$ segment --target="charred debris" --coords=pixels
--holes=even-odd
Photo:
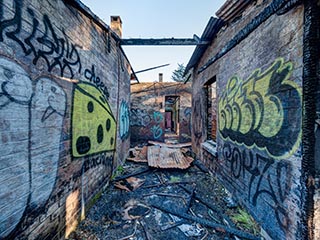
[[[104,239],[115,239],[119,240],[132,239],[218,239],[262,239],[259,235],[260,228],[254,221],[230,196],[215,177],[206,168],[201,162],[193,159],[189,144],[168,145],[163,143],[149,142],[149,146],[132,148],[129,157],[124,165],[119,167],[108,187],[101,195],[97,201],[91,208],[85,220],[81,222],[76,231],[71,235],[69,239],[89,239],[93,240]]]

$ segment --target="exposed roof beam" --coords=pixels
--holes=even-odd
[[[159,68],[165,67],[171,65],[169,64],[165,64],[163,65],[162,65],[154,67],[148,68],[143,70],[135,71],[136,74],[148,71],[153,70]]]
[[[148,39],[134,38],[126,39],[121,39],[121,45],[154,45],[158,46],[163,45],[175,46],[184,45],[206,45],[210,43],[207,41],[203,41],[196,36],[194,36],[194,38],[173,38],[153,39],[154,38]]]

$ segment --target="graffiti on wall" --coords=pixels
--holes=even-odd
[[[268,205],[272,206],[277,221],[281,227],[286,229],[290,223],[288,208],[284,206],[284,202],[287,198],[291,189],[292,181],[291,165],[284,161],[276,161],[272,158],[263,156],[258,153],[255,153],[247,149],[241,149],[228,143],[224,143],[222,150],[222,153],[233,178],[243,180],[248,180],[248,199],[253,206],[257,206],[259,198],[269,199]]]
[[[129,130],[130,120],[128,103],[124,101],[121,102],[120,111],[120,135],[121,139],[124,139],[128,137],[129,135]]]
[[[74,157],[80,157],[103,152],[113,151],[115,148],[116,122],[108,102],[103,93],[94,85],[87,83],[80,83],[75,86],[73,96],[72,128],[72,153]]]
[[[187,119],[191,119],[191,115],[192,111],[191,107],[186,107],[184,111],[184,114]]]
[[[263,72],[259,69],[255,70],[251,76],[245,81],[236,76],[232,77],[228,82],[226,88],[222,93],[219,100],[219,131],[224,140],[228,140],[238,144],[250,147],[256,146],[260,149],[266,150],[269,155],[275,158],[284,158],[292,154],[298,149],[301,132],[301,96],[299,87],[293,82],[289,80],[293,69],[293,64],[290,62],[284,62],[283,58],[278,58],[268,69]]]
[[[49,72],[55,69],[59,70],[61,76],[73,78],[75,73],[81,73],[81,63],[78,50],[79,46],[70,43],[63,29],[62,32],[63,37],[59,37],[55,31],[52,23],[47,15],[43,15],[43,19],[40,21],[35,17],[35,13],[32,9],[28,8],[27,9],[29,20],[32,24],[30,33],[26,36],[22,36],[23,28],[22,14],[24,2],[23,0],[13,0],[14,16],[9,18],[5,16],[4,3],[0,4],[0,42],[4,42],[4,36],[18,44],[21,48],[26,56],[32,56],[32,63],[36,65],[41,61],[41,64],[45,63]]]
[[[155,139],[159,139],[163,136],[164,132],[161,126],[161,122],[162,124],[164,120],[163,114],[161,112],[157,111],[150,111],[150,114],[147,110],[143,109],[135,108],[131,108],[130,115],[130,126],[139,128],[139,134],[142,139],[151,138]]]
[[[162,114],[161,113],[156,111],[156,112],[153,113],[153,119],[155,123],[156,124],[151,127],[151,131],[153,135],[154,139],[158,139],[163,135],[163,131],[160,125],[163,120],[164,119]]]
[[[95,70],[95,66],[93,64],[91,68],[92,69],[86,69],[84,72],[84,77],[92,83],[98,88],[102,91],[107,100],[109,99],[109,92],[107,88],[103,82],[101,81],[100,77],[96,74]]]
[[[183,121],[183,125],[186,125],[188,127],[188,131],[186,135],[187,135],[188,138],[192,138],[188,135],[191,133],[192,127],[191,117],[192,111],[191,107],[186,107],[184,110],[184,117],[182,121]]]
[[[108,156],[105,154],[97,154],[99,155],[94,155],[88,156],[85,160],[81,170],[81,174],[85,173],[91,169],[98,168],[96,167],[102,166],[109,167],[113,160],[113,155],[109,156]]]
[[[20,221],[25,211],[44,206],[52,191],[55,183],[58,165],[60,140],[66,108],[66,96],[62,88],[49,78],[41,78],[36,81],[32,81],[25,70],[18,64],[10,60],[0,58],[0,129],[2,140],[1,145],[0,168],[2,171],[0,178],[1,185],[0,192],[0,207],[1,211],[0,222],[0,238],[7,236],[17,225]]]
[[[98,77],[94,64],[91,68],[87,68],[82,72],[82,65],[79,51],[82,47],[76,44],[72,44],[63,29],[59,33],[55,30],[54,26],[48,16],[44,14],[41,21],[37,19],[35,13],[32,9],[27,8],[28,18],[28,22],[32,22],[31,31],[24,37],[22,33],[24,28],[30,28],[30,26],[23,26],[23,24],[30,24],[23,22],[22,17],[23,8],[25,4],[23,0],[13,0],[13,8],[14,16],[10,18],[5,17],[4,4],[0,4],[0,42],[4,42],[6,37],[20,46],[25,56],[30,56],[34,65],[46,64],[48,72],[52,72],[53,70],[57,70],[61,77],[68,77],[73,78],[77,73],[81,74],[103,92],[107,99],[109,98],[109,91],[99,76]]]
[[[0,239],[16,233],[15,228],[19,229],[30,213],[41,212],[52,192],[56,182],[63,126],[67,105],[66,93],[56,82],[46,76],[32,80],[27,71],[14,61],[0,58],[0,134],[1,138],[0,175],[1,186],[0,191]],[[29,8],[24,0],[12,0],[5,3],[1,0],[0,7],[0,43],[4,52],[8,49],[13,49],[15,55],[31,67],[32,64],[42,71],[46,71],[55,75],[68,78],[73,78],[80,74],[85,79],[92,84],[79,83],[75,88],[73,97],[75,102],[72,114],[72,137],[72,143],[76,143],[72,148],[73,157],[86,156],[82,169],[82,173],[101,165],[110,165],[113,157],[102,153],[97,157],[90,154],[113,151],[115,146],[115,138],[116,124],[108,102],[109,92],[94,66],[82,68],[80,53],[82,47],[72,43],[63,28],[57,27],[47,14],[40,16],[39,12]],[[90,120],[85,118],[89,113],[93,113]],[[92,132],[92,125],[96,131]]]
[[[132,126],[145,127],[149,125],[151,123],[152,119],[149,115],[147,111],[146,110],[137,108],[138,109],[132,108],[131,107],[130,121],[130,125]]]
[[[32,169],[31,174],[31,196],[30,205],[38,207],[44,205],[50,194],[53,189],[56,177],[58,165],[60,141],[64,117],[66,109],[66,96],[63,90],[54,82],[47,78],[40,78],[37,83],[32,101],[31,110],[31,165]],[[46,149],[44,153],[44,148]]]
[[[263,211],[273,211],[274,221],[265,224],[281,230],[288,229],[292,222],[291,213],[288,207],[289,198],[293,201],[299,201],[291,195],[293,184],[293,170],[288,157],[292,156],[299,148],[301,132],[301,111],[302,107],[301,90],[290,78],[293,70],[293,64],[278,57],[268,69],[262,72],[260,68],[255,70],[245,82],[237,76],[233,76],[228,82],[219,99],[218,106],[219,122],[219,135],[223,140],[221,151],[222,156],[226,163],[227,175],[242,185],[241,194],[247,191],[247,198],[252,207],[256,207]]]

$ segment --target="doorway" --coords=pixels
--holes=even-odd
[[[179,96],[165,96],[165,132],[169,134],[173,134],[178,135],[179,133],[179,114],[180,104],[180,100]]]

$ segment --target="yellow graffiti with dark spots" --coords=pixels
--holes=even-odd
[[[79,157],[93,154],[101,152],[113,151],[115,149],[116,127],[116,122],[108,102],[100,90],[95,87],[94,85],[86,83],[81,83],[76,85],[74,92],[73,99],[72,128],[72,153],[74,157]]]
[[[256,146],[261,149],[265,149],[272,157],[278,158],[288,156],[296,151],[300,142],[301,128],[301,111],[302,106],[301,93],[300,89],[297,84],[290,80],[293,68],[292,62],[284,62],[283,58],[278,58],[274,62],[268,69],[262,72],[261,69],[256,69],[247,80],[243,80],[237,76],[230,78],[225,89],[221,94],[218,105],[219,117],[219,131],[223,139],[227,140],[250,147]]]

